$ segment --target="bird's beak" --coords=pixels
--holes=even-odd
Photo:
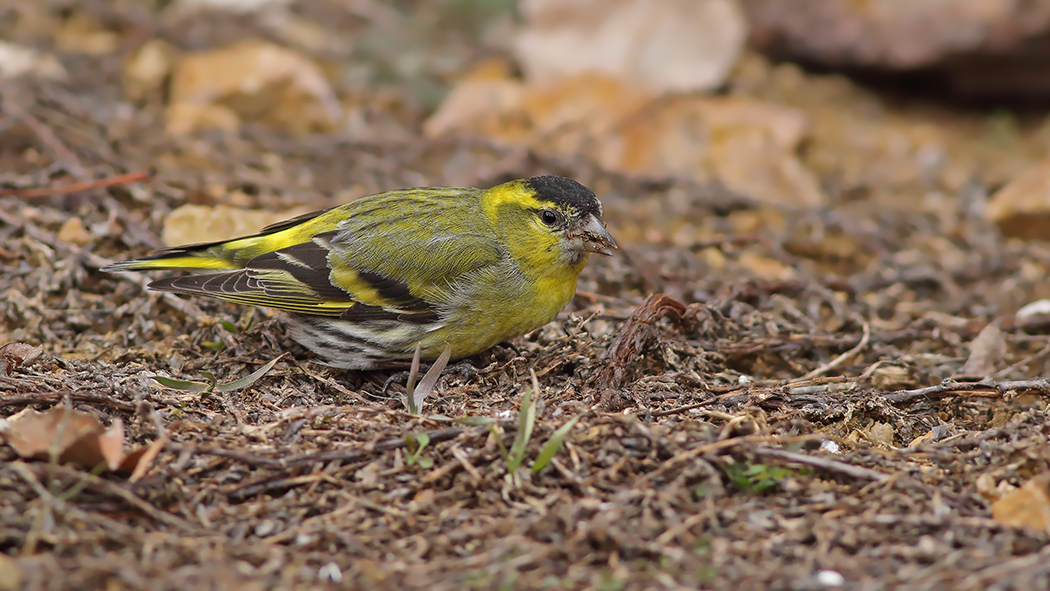
[[[577,251],[608,255],[612,255],[611,249],[618,248],[615,241],[598,218],[592,214],[588,214],[575,229],[570,236],[572,247]]]

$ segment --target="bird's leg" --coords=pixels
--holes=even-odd
[[[449,366],[445,369],[444,373],[449,374],[458,374],[464,381],[472,379],[478,375],[478,368],[473,363],[466,359],[463,359]]]
[[[390,385],[394,383],[400,383],[406,381],[410,375],[410,371],[406,370],[400,370],[394,372],[386,379],[380,392],[380,396],[385,396]]]

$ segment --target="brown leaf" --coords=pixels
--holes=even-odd
[[[1005,235],[1032,240],[1046,240],[1050,235],[1050,158],[1048,158],[1021,174],[992,196],[985,211],[985,218],[996,224]]]
[[[664,294],[651,294],[633,313],[617,334],[612,344],[604,356],[607,362],[600,371],[597,381],[599,386],[610,388],[618,388],[627,380],[629,365],[659,340],[659,331],[656,324],[660,319],[667,319],[677,328],[683,332],[689,332],[695,329],[697,321],[694,315],[690,315],[689,308],[680,302]]]
[[[131,472],[128,481],[134,483],[141,479],[145,474],[167,442],[167,437],[162,436],[146,447],[135,450],[128,454],[116,471],[122,473]]]
[[[188,112],[179,105],[215,105],[225,107],[241,121],[258,121],[296,133],[333,130],[343,116],[341,105],[319,66],[302,54],[258,39],[249,39],[226,47],[184,55],[174,66],[170,93],[173,110],[169,108],[167,130],[169,134],[186,133],[211,120],[186,122],[175,116]]]
[[[93,415],[77,411],[68,412],[64,406],[56,406],[44,412],[39,412],[30,408],[26,408],[8,419],[8,428],[4,435],[7,442],[21,457],[47,460],[53,454],[63,461],[63,455],[71,446],[82,438],[101,435],[106,430],[98,419]],[[91,467],[98,464],[103,458],[99,455]]]
[[[224,240],[256,232],[261,228],[296,216],[309,210],[304,207],[282,212],[259,210],[250,210],[222,205],[211,207],[202,205],[188,204],[173,210],[164,221],[162,237],[166,244],[173,245]]]
[[[21,588],[22,576],[22,572],[17,560],[4,554],[0,553],[0,591],[15,591]]]
[[[709,97],[693,95],[666,97],[601,74],[582,74],[543,84],[529,85],[511,78],[508,70],[489,66],[475,71],[451,92],[445,103],[423,126],[429,138],[449,134],[480,136],[494,142],[572,157],[586,155],[610,170],[645,178],[687,178],[703,183],[718,179],[731,191],[770,203],[815,206],[827,201],[817,177],[798,159],[797,148],[809,132],[809,119],[799,110],[749,98],[732,96]]]
[[[0,366],[6,375],[10,375],[15,368],[22,366],[29,366],[44,353],[43,349],[39,347],[20,342],[9,342],[0,347],[0,361],[4,364]]]
[[[969,345],[970,354],[957,377],[964,376],[982,378],[987,377],[994,373],[1002,362],[1007,352],[1007,345],[1004,334],[1001,328],[1001,320],[996,320],[985,326]]]
[[[130,454],[124,454],[124,431],[122,422],[118,419],[106,428],[96,416],[82,411],[69,410],[64,406],[55,406],[43,413],[27,408],[7,419],[7,428],[2,434],[7,443],[21,457],[49,461],[54,455],[59,463],[69,463],[85,469],[93,469],[103,463],[110,471],[133,472],[144,462],[143,472],[160,450],[153,446],[163,446],[163,440],[159,440],[149,447],[134,451]]]
[[[1048,495],[1048,485],[1050,485],[1050,473],[1044,473],[1031,479],[1019,488],[1004,495],[992,504],[992,515],[995,520],[1003,524],[1016,527],[1023,527],[1043,532],[1050,533],[1050,495]]]

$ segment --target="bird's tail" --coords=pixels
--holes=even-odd
[[[253,259],[261,255],[279,250],[309,239],[301,226],[326,212],[320,211],[303,215],[265,228],[257,234],[231,240],[187,245],[161,250],[145,257],[114,263],[100,268],[106,272],[159,270],[218,271],[242,269]]]

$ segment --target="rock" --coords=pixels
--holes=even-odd
[[[229,109],[242,121],[255,121],[282,128],[293,133],[304,133],[334,130],[342,121],[342,108],[318,65],[301,54],[261,40],[248,40],[223,48],[184,55],[175,66],[171,87],[171,109],[178,109],[185,105],[216,105]],[[191,131],[194,127],[185,130],[175,125],[177,131]]]
[[[1002,51],[1050,27],[1050,4],[1039,2],[1018,2],[1014,0],[957,0],[933,2],[911,2],[900,0],[871,0],[860,3],[848,0],[741,0],[752,27],[751,43],[759,48],[822,63],[881,67],[893,69],[911,69],[933,65],[952,55],[983,51]]]
[[[737,0],[665,0],[655,3],[643,0],[524,0],[519,7],[528,25],[515,40],[516,55],[531,83],[547,83],[562,77],[591,73],[600,74],[658,91],[686,92],[711,90],[722,85],[746,42],[747,22]]]
[[[1004,235],[1026,239],[1050,240],[1050,157],[1020,175],[993,195],[985,211],[985,218],[996,224]]]
[[[911,81],[935,80],[939,90],[969,96],[992,96],[1006,93],[1049,94],[1050,90],[1046,77],[1050,63],[1046,58],[1047,39],[1038,37],[1050,30],[1050,3],[1009,0],[953,0],[908,2],[904,0],[871,0],[864,2],[845,0],[740,0],[751,22],[751,45],[778,58],[839,67],[870,68],[886,71],[929,70]]]

